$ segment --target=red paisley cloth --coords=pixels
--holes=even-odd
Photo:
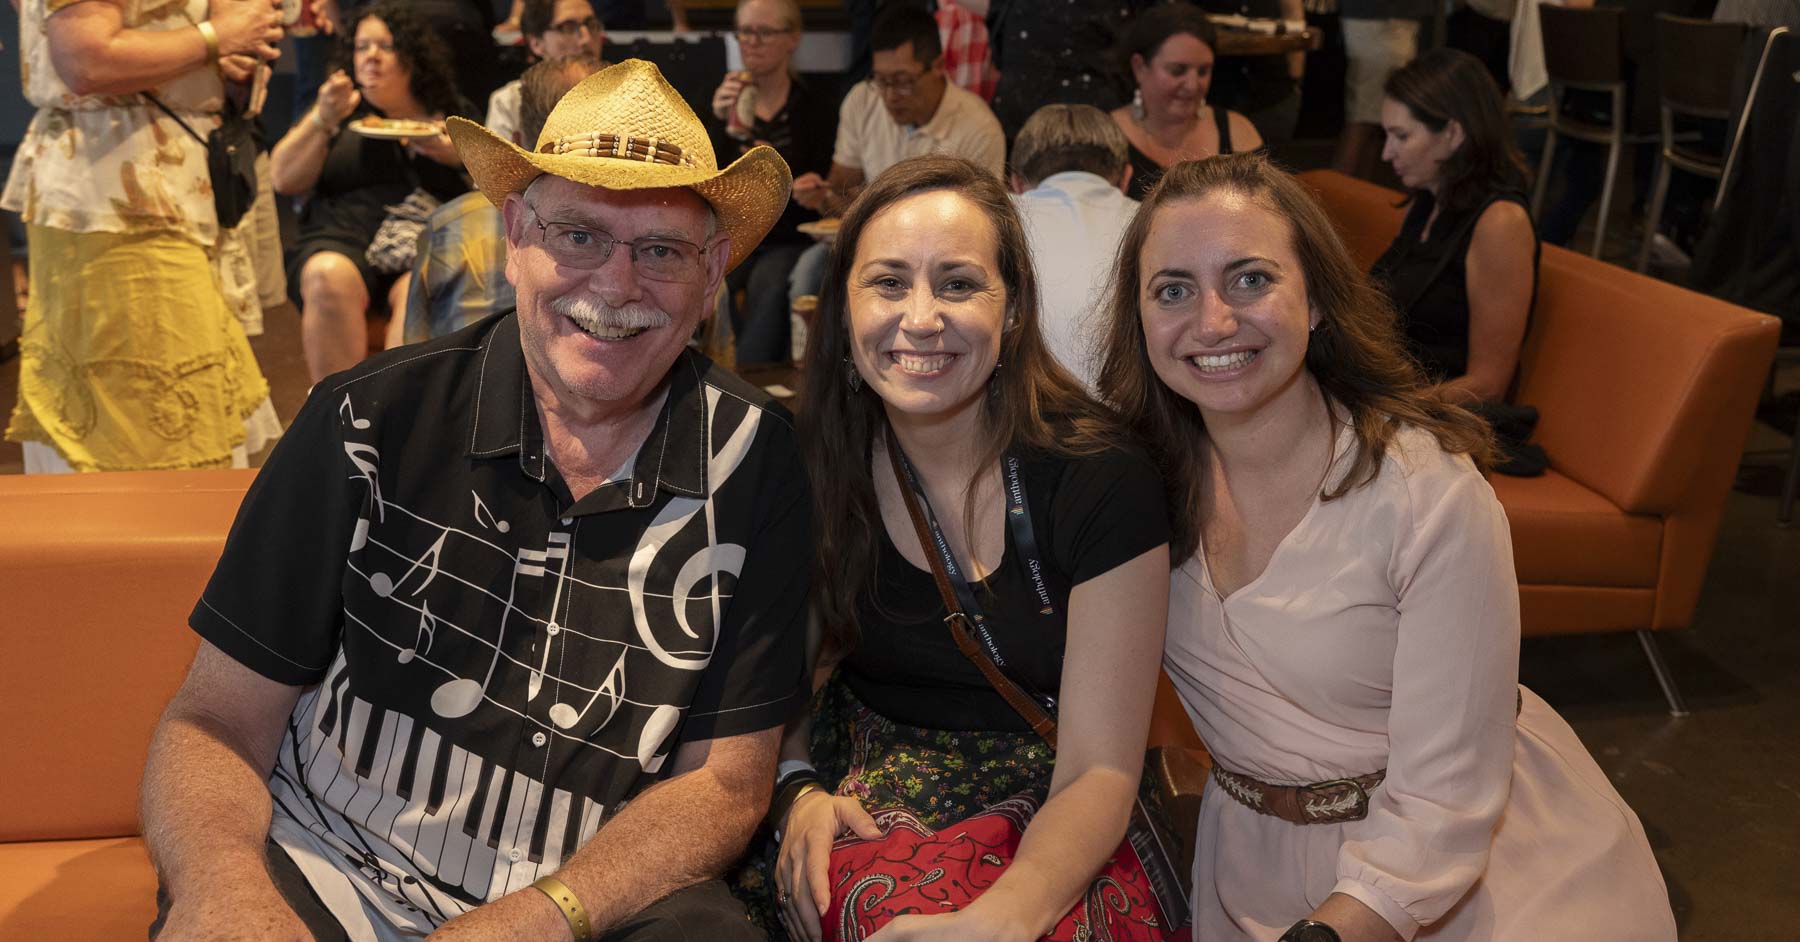
[[[991,887],[1015,856],[1021,837],[1039,805],[1030,796],[1016,796],[934,833],[907,810],[889,808],[872,813],[886,834],[872,842],[851,836],[839,840],[832,850],[829,867],[831,903],[821,920],[826,939],[860,942],[900,915],[945,913],[962,908]],[[1043,940],[1054,942],[1189,942],[1189,929],[1168,931],[1143,868],[1129,842],[1122,842],[1080,899]]]

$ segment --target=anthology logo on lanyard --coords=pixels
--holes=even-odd
[[[1008,454],[1001,462],[1005,471],[1006,518],[1015,546],[1022,555],[1026,571],[1032,583],[1040,605],[1039,615],[1054,615],[1056,610],[1048,588],[1026,500],[1026,493],[1017,458]],[[988,656],[996,665],[1004,667],[1006,663],[988,629],[986,620],[937,520],[912,464],[902,450],[897,452],[906,482],[918,497],[934,546],[964,611],[974,623]]]

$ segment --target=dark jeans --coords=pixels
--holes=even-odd
[[[720,879],[682,889],[640,911],[600,937],[601,942],[762,942],[760,933],[749,924],[743,904],[734,898]],[[318,942],[348,942],[348,936],[313,891],[289,856],[271,841],[266,844],[267,868],[278,890]],[[149,939],[156,940],[167,917],[171,901],[160,884],[157,893],[158,914],[149,929]]]
[[[737,363],[785,363],[790,361],[789,306],[788,275],[807,245],[795,243],[763,244],[729,276],[728,284],[732,291],[745,290],[745,307],[733,318]]]

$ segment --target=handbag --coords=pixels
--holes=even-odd
[[[167,114],[205,149],[218,224],[223,229],[235,228],[250,210],[255,200],[257,181],[255,168],[256,150],[254,125],[227,96],[219,126],[203,137],[154,95],[145,93],[146,98]]]
[[[872,815],[887,833],[875,842],[847,836],[834,845],[829,867],[832,903],[821,919],[828,938],[861,939],[900,914],[950,911],[978,897],[1007,868],[1038,805],[1034,796],[1022,794],[934,833],[904,809],[878,809]],[[1183,852],[1158,810],[1141,799],[1135,801],[1126,837],[1106,861],[1080,901],[1057,924],[1045,940],[1070,940],[1095,938],[1161,940],[1184,937],[1191,917],[1184,871],[1177,865]],[[1054,749],[1057,735],[1055,718],[1006,673],[975,637],[977,630],[991,646],[992,639],[958,596],[968,592],[966,583],[953,587],[954,558],[921,505],[916,478],[889,429],[888,451],[911,520],[930,561],[934,581],[949,615],[944,619],[958,648],[1027,724]],[[1015,460],[1008,458],[1008,521],[1033,557],[1035,548]]]
[[[431,215],[440,206],[440,201],[428,191],[418,188],[411,192],[402,203],[384,206],[386,214],[365,252],[366,259],[375,271],[385,274],[395,274],[410,271],[416,258],[418,241]]]

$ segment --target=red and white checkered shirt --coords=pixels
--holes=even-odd
[[[961,6],[954,0],[939,0],[936,16],[943,50],[944,68],[951,81],[987,101],[991,100],[998,82],[998,73],[993,67],[984,17]]]

